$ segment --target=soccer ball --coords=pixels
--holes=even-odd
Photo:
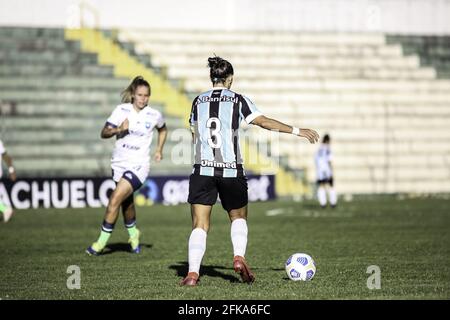
[[[307,281],[311,280],[314,276],[316,272],[316,268],[315,263],[311,256],[307,254],[303,253],[295,253],[288,258],[285,265],[286,271],[288,276],[291,280],[296,281],[302,280],[303,281]]]

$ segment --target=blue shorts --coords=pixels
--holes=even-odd
[[[131,184],[133,191],[133,192],[138,190],[143,184],[136,175],[132,171],[128,170],[124,172],[123,171],[122,177],[120,177],[126,180]],[[114,178],[114,170],[112,170],[112,175]],[[118,182],[119,181],[115,181],[117,185]]]

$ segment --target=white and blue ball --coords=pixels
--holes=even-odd
[[[289,278],[294,281],[307,281],[311,280],[314,276],[316,272],[316,266],[314,261],[310,255],[303,253],[295,253],[288,258],[285,264],[286,271]]]

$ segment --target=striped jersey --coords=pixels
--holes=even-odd
[[[245,176],[239,141],[239,127],[242,120],[251,123],[254,119],[262,114],[248,98],[223,87],[216,87],[197,96],[193,101],[189,121],[191,129],[194,134],[194,163],[193,174],[197,175],[221,177],[240,177]]]

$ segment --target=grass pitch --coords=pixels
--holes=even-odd
[[[250,300],[356,299],[450,299],[450,220],[449,199],[413,199],[399,200],[392,197],[376,197],[340,203],[336,209],[320,209],[315,202],[281,202],[253,203],[249,205],[249,239],[246,257],[256,275],[256,282],[250,286],[242,283],[232,268],[232,249],[230,237],[230,225],[226,214],[219,205],[214,206],[211,227],[207,241],[207,249],[203,261],[200,286],[193,288],[180,287],[179,283],[187,270],[187,242],[191,229],[189,205],[167,207],[159,205],[138,209],[138,227],[142,232],[143,253],[136,255],[128,252],[128,236],[121,218],[117,223],[105,254],[99,257],[87,256],[84,251],[99,235],[104,209],[46,209],[17,211],[9,223],[0,225],[0,299],[189,299]],[[316,261],[317,273],[311,282],[294,282],[288,279],[284,269],[285,260],[296,251],[310,254]],[[381,289],[368,290],[366,269],[373,264],[381,269]],[[71,275],[66,270],[72,265],[79,266],[81,273],[81,289],[67,289],[67,280]]]

